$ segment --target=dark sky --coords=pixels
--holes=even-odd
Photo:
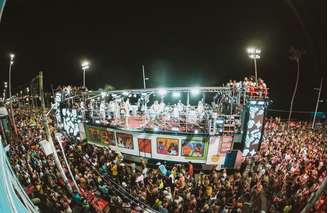
[[[291,1],[283,0],[264,1],[260,0],[236,1],[171,1],[68,1],[46,1],[8,0],[5,8],[0,26],[0,82],[7,80],[8,60],[8,53],[12,51],[17,55],[13,71],[13,86],[16,88],[32,79],[40,70],[44,71],[47,89],[50,89],[50,83],[82,85],[81,59],[88,58],[93,65],[87,75],[87,86],[95,89],[111,83],[117,89],[142,87],[141,63],[145,65],[146,74],[150,77],[148,87],[173,86],[190,86],[194,85],[207,86],[221,85],[231,79],[240,79],[254,73],[253,65],[246,52],[247,45],[256,45],[263,50],[258,66],[259,76],[263,77],[270,89],[271,97],[274,102],[270,107],[278,109],[288,109],[296,75],[296,63],[288,59],[290,45],[307,51],[301,62],[300,86],[295,101],[295,110],[313,110],[316,97],[313,87],[319,87],[320,79],[324,75],[324,99],[326,95],[326,8],[325,0],[295,0]],[[326,101],[321,106],[321,110],[326,110]]]

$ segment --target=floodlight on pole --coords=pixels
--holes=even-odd
[[[11,88],[11,78],[12,66],[14,63],[14,59],[15,55],[12,53],[10,54],[9,55],[10,59],[9,68],[9,77],[8,81],[9,93],[9,101],[10,105],[11,117],[16,134],[17,132],[17,130],[14,118],[13,106],[12,105]]]
[[[10,56],[10,64],[13,64],[14,63],[14,59],[15,55],[11,53],[9,56]]]
[[[145,76],[144,64],[143,66],[142,64],[143,81],[143,86],[145,90],[146,88],[146,81],[150,79],[149,78]]]
[[[254,61],[255,75],[255,80],[257,83],[257,61],[255,60],[260,59],[261,50],[255,47],[249,47],[251,48],[247,48],[247,52],[249,57],[250,58]]]
[[[90,68],[90,63],[88,61],[84,61],[81,63],[81,67],[83,71],[83,86],[85,89],[85,71]]]
[[[5,83],[4,81],[4,85],[3,98],[4,102],[6,98],[6,90],[8,86],[6,81]]]
[[[321,92],[322,88],[323,78],[321,78],[320,86],[317,100],[315,111],[312,123],[312,129],[314,128],[316,117],[318,109],[319,102],[321,102],[320,99]]]

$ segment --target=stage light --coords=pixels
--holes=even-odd
[[[125,96],[128,96],[130,94],[126,91],[125,90],[122,94]]]
[[[216,120],[216,123],[219,124],[223,124],[224,122],[224,120],[223,119],[220,119]]]
[[[175,131],[179,131],[179,128],[177,127],[172,127],[172,129],[170,130]]]
[[[200,132],[197,130],[195,130],[194,133],[197,134]]]
[[[159,129],[158,127],[154,127],[156,128],[152,128],[154,129],[152,130],[156,132],[160,130]]]
[[[200,94],[200,89],[197,87],[195,87],[191,89],[191,94],[192,96],[196,96]]]
[[[163,88],[162,88],[158,90],[158,92],[161,96],[165,96],[167,92],[167,90]]]
[[[255,105],[256,103],[256,101],[250,101],[250,104]]]
[[[179,98],[181,95],[181,93],[179,92],[173,92],[172,95],[174,98]]]
[[[266,103],[263,101],[258,101],[258,105],[264,105]]]

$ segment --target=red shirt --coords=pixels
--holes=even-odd
[[[188,172],[189,176],[191,176],[192,178],[193,174],[193,166],[190,162],[190,164],[188,164]]]

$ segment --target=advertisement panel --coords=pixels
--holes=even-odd
[[[249,110],[249,119],[247,125],[247,129],[244,148],[243,153],[244,156],[249,155],[254,155],[257,151],[259,147],[262,134],[263,123],[264,117],[264,106],[262,105],[250,105]]]
[[[179,139],[173,138],[167,138],[159,137],[156,139],[157,143],[157,152],[158,154],[169,155],[178,156],[179,152]]]
[[[60,127],[62,127],[66,132],[68,134],[71,136],[77,137],[79,134],[79,123],[81,123],[81,120],[79,116],[78,115],[78,111],[75,109],[66,108],[62,108],[62,122]]]
[[[150,153],[151,153],[151,139],[147,138],[138,138],[138,142],[139,152]]]
[[[208,146],[206,138],[199,137],[187,138],[189,137],[186,138],[181,140],[181,156],[186,157],[189,159],[202,159],[205,157],[207,146]]]
[[[106,128],[90,126],[86,126],[86,134],[88,142],[95,143],[101,145],[106,145],[104,146],[110,145],[114,145],[116,144],[115,141],[114,133],[112,132],[107,131],[107,129]]]
[[[232,140],[232,136],[223,136],[221,137],[222,141],[221,142],[220,153],[223,154],[230,152],[232,148],[233,143]]]
[[[120,147],[128,149],[132,149],[134,148],[133,145],[133,139],[132,134],[122,133],[120,133],[116,132],[117,144]]]
[[[212,165],[214,164],[218,164],[220,161],[221,156],[219,155],[219,151],[220,137],[218,136],[212,136],[214,137],[210,137],[209,145],[208,149],[207,160],[206,164]]]

